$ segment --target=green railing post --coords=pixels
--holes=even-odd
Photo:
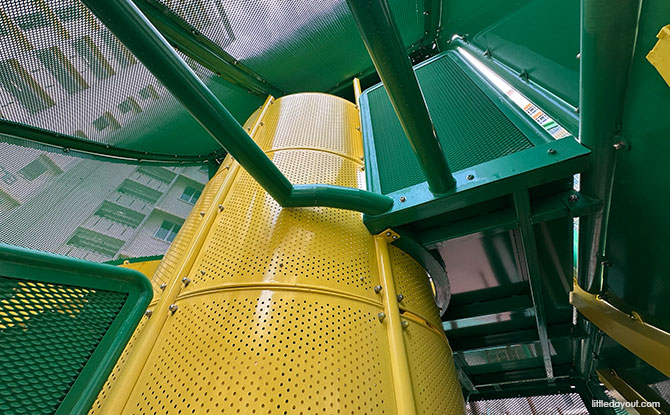
[[[369,54],[389,96],[391,102],[426,177],[430,190],[434,193],[444,193],[454,187],[456,183],[450,171],[432,122],[425,101],[389,7],[387,0],[347,0],[350,9]]]
[[[107,27],[185,107],[208,132],[281,206],[292,207],[325,206],[358,211],[369,214],[378,214],[390,209],[393,203],[392,198],[353,188],[322,185],[309,185],[293,186],[224,106],[171,47],[165,39],[130,0],[84,0],[83,2]]]

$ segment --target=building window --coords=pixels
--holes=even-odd
[[[37,158],[22,168],[18,173],[22,176],[28,181],[32,181],[36,179],[43,174],[48,171],[48,167],[45,162],[41,158]]]
[[[188,203],[193,205],[201,195],[201,191],[189,186],[187,186],[183,191],[182,196],[181,194],[180,199]]]
[[[107,128],[107,127],[111,127],[111,130],[116,130],[120,128],[120,124],[113,115],[109,112],[105,112],[102,116],[94,120],[92,123],[96,130],[101,132]]]
[[[179,231],[181,227],[181,225],[170,222],[171,221],[164,220],[159,228],[155,234],[156,239],[157,238],[168,242],[172,242]]]
[[[104,201],[100,207],[95,213],[95,215],[129,227],[136,228],[141,224],[145,217],[144,214],[108,201]]]
[[[86,63],[96,78],[101,79],[107,78],[115,74],[115,72],[100,50],[89,36],[84,36],[77,39],[72,43],[77,52]]]
[[[144,100],[151,98],[155,100],[160,98],[160,96],[156,90],[152,85],[147,85],[147,86],[141,89],[140,89],[139,93],[140,97]]]
[[[28,71],[15,59],[10,59],[0,63],[0,85],[4,86],[20,104],[32,113],[38,113],[56,104],[47,93],[36,81]]]
[[[67,244],[91,252],[95,252],[108,257],[113,257],[125,243],[124,241],[104,234],[80,227],[75,232],[72,237],[68,240]]]
[[[52,47],[40,50],[36,52],[37,56],[51,74],[65,90],[72,94],[82,90],[88,88],[88,84],[74,66],[67,58],[61,50],[57,47]]]
[[[138,113],[142,112],[142,109],[135,99],[133,97],[129,97],[118,105],[119,110],[122,114],[126,114],[130,112]]]
[[[128,179],[125,179],[122,183],[120,187],[118,188],[118,192],[135,199],[139,199],[144,201],[148,203],[155,204],[159,199],[162,195],[162,193],[149,187]]]

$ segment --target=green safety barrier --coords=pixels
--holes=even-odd
[[[8,245],[0,243],[0,354],[4,357],[0,362],[0,414],[82,414],[88,411],[136,327],[152,297],[151,284],[145,276],[133,270],[66,257]]]

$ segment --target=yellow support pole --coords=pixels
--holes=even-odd
[[[416,415],[416,409],[408,360],[403,334],[403,329],[398,306],[388,245],[392,236],[399,237],[389,229],[381,234],[375,236],[374,240],[380,283],[383,296],[384,312],[380,313],[379,317],[386,327],[389,347],[391,368],[394,380],[395,397],[398,414],[409,415]]]
[[[151,317],[144,328],[126,363],[117,376],[121,381],[116,383],[112,388],[107,399],[103,403],[100,413],[104,415],[109,415],[121,413],[134,389],[146,362],[164,325],[172,313],[170,309],[179,294],[184,286],[183,276],[188,275],[219,211],[218,205],[223,202],[231,187],[240,168],[238,162],[233,162],[223,182],[210,206],[201,215],[201,221],[188,248],[175,271],[171,276],[165,290],[155,307],[156,312],[152,313]],[[263,108],[251,132],[252,137],[262,123],[262,119],[274,99],[270,95],[266,100]]]
[[[353,79],[353,84],[356,108],[359,109],[359,101],[361,93],[361,88],[360,81],[357,77]]]

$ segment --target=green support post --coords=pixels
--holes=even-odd
[[[390,9],[387,0],[347,0],[350,9],[369,54],[387,92],[404,131],[409,140],[428,182],[431,192],[438,194],[445,193],[456,186],[456,182],[451,173],[439,141],[422,93]]]
[[[545,312],[543,290],[540,272],[540,268],[534,231],[531,219],[531,207],[529,195],[527,191],[522,191],[513,193],[514,203],[519,223],[523,252],[522,254],[525,260],[531,294],[532,302],[535,311],[535,315],[542,358],[547,378],[551,380],[554,378],[554,372],[551,360],[551,354],[547,326],[547,321]]]
[[[129,0],[106,1],[102,0],[83,0],[84,4],[108,27],[149,70],[186,108],[209,133],[282,207],[296,207],[325,206],[358,211],[368,214],[378,214],[386,211],[393,206],[392,198],[358,189],[337,186],[315,185],[293,186],[216,97],[179,56],[136,6]]]
[[[636,38],[641,5],[641,0],[623,0],[614,8],[609,0],[582,0],[581,5],[580,101],[580,120],[579,133],[582,144],[591,149],[593,159],[592,168],[581,176],[581,192],[588,196],[595,197],[603,201],[602,212],[582,218],[580,225],[578,264],[578,280],[581,287],[592,293],[600,293],[606,288],[604,271],[607,265],[605,242],[615,164],[615,156],[621,123],[625,97]]]

